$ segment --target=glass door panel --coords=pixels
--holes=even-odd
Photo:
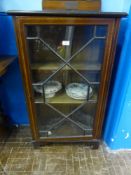
[[[51,109],[46,105],[42,103],[40,104],[36,104],[37,114],[38,118],[37,118],[39,130],[40,130],[40,137],[58,137],[71,136],[75,136],[92,135],[93,127],[93,116],[95,111],[93,110],[96,108],[96,104],[87,104],[80,110],[79,110],[68,117],[65,117],[61,115],[52,109]],[[64,108],[68,106],[62,105],[59,107]],[[70,108],[74,107],[72,106],[74,105],[70,105]],[[44,112],[44,116],[43,114]]]
[[[34,98],[34,102],[36,107],[36,113],[40,137],[49,137],[84,136],[91,136],[93,132],[93,125],[96,113],[96,109],[101,75],[101,66],[103,61],[105,46],[107,31],[107,25],[80,25],[82,26],[74,25],[70,26],[62,25],[32,25],[25,27],[27,44],[29,51],[29,59],[30,67],[32,78],[32,86]]]

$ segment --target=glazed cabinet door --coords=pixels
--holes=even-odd
[[[26,69],[26,84],[25,82],[27,96],[28,104],[31,103],[29,108],[34,112],[30,112],[31,123],[33,123],[33,130],[40,139],[49,139],[90,138],[96,137],[95,136],[100,118],[102,123],[102,119],[100,111],[101,106],[104,101],[102,101],[102,96],[104,92],[104,85],[108,68],[108,62],[109,60],[108,55],[111,44],[108,39],[112,40],[112,36],[111,33],[113,29],[113,24],[112,20],[96,19],[66,18],[61,19],[42,17],[41,18],[33,17],[23,18],[18,19],[18,32],[21,37],[20,45],[21,49],[21,55],[22,69]]]

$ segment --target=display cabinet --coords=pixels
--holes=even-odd
[[[9,12],[9,14],[15,16],[14,18],[19,52],[19,59],[22,72],[30,120],[30,124],[32,131],[33,142],[41,145],[51,142],[85,142],[88,144],[93,145],[93,148],[97,148],[101,139],[102,127],[106,105],[114,57],[120,18],[127,14],[117,13],[93,13],[73,11],[44,11],[40,12]]]

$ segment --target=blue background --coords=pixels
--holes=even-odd
[[[119,43],[117,43],[124,47],[122,47],[122,52],[120,55],[118,63],[117,70],[115,75],[115,79],[114,86],[112,86],[112,97],[109,102],[109,106],[107,112],[107,116],[106,114],[107,119],[105,122],[104,139],[109,146],[113,149],[128,148],[126,149],[131,148],[131,51],[131,11],[130,13],[130,17],[129,15],[128,20],[123,20],[122,22],[120,34],[119,39]],[[126,35],[122,35],[122,33],[124,34]],[[119,52],[119,51],[120,50],[116,51]]]
[[[131,75],[131,56],[130,52],[131,48],[131,12],[130,14],[130,18],[122,20],[121,24],[119,37],[117,47],[117,51],[111,84],[110,90],[110,94],[108,100],[108,107],[106,111],[104,126],[103,138],[104,140],[110,148],[114,149],[131,148],[131,129],[130,125],[131,121]],[[29,124],[28,118],[22,81],[22,79],[19,67],[18,58],[10,65],[10,66],[7,72],[0,80],[0,100],[2,104],[4,111],[9,117],[13,124]],[[0,55],[14,55],[18,56],[17,50],[14,30],[12,18],[1,13],[0,16]],[[17,0],[9,0],[11,1],[4,0],[0,0],[0,10],[4,12],[8,10],[41,10],[41,0],[26,0],[21,1]],[[116,0],[115,2],[112,0],[109,1],[103,0],[102,9],[104,11],[124,11],[128,12],[131,2],[131,0]]]

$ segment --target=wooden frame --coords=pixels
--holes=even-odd
[[[24,83],[28,108],[29,113],[33,139],[35,143],[42,144],[49,142],[86,142],[93,145],[95,147],[93,148],[98,148],[99,142],[101,138],[102,128],[107,101],[108,92],[109,88],[111,75],[113,64],[115,52],[117,37],[119,26],[120,18],[118,13],[115,18],[110,14],[106,14],[102,16],[98,17],[100,14],[96,18],[92,16],[88,15],[83,17],[75,17],[71,17],[71,15],[62,15],[58,17],[54,13],[50,16],[48,16],[48,14],[40,16],[35,16],[35,14],[32,16],[27,15],[23,16],[19,15],[21,16],[17,16],[14,18],[17,37],[17,41],[19,50],[19,59],[23,76]],[[31,84],[30,68],[28,60],[28,57],[25,37],[24,26],[27,25],[38,25],[36,24],[42,25],[47,24],[51,24],[58,25],[56,24],[65,25],[82,25],[86,24],[91,25],[89,24],[100,25],[107,25],[108,27],[108,31],[105,49],[103,67],[102,65],[101,80],[101,84],[100,84],[98,100],[97,109],[94,125],[93,136],[88,136],[90,137],[84,136],[80,137],[80,136],[76,137],[58,138],[46,138],[43,140],[40,139],[39,133],[37,125],[35,107],[33,101],[33,96]]]
[[[58,9],[56,10],[60,9],[81,10],[96,11],[100,11],[101,9],[101,0],[76,0],[78,1],[74,0],[43,0],[42,3],[43,10],[44,9]]]

